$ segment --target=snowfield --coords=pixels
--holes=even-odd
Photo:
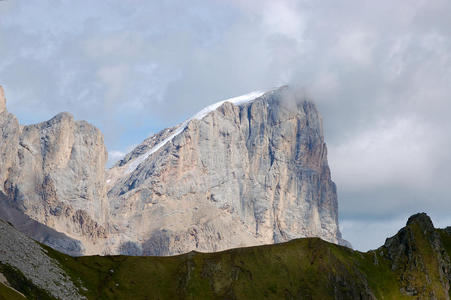
[[[215,110],[225,103],[225,102],[229,102],[233,104],[238,106],[252,101],[260,97],[267,92],[261,91],[255,91],[250,93],[220,101],[210,105],[204,108],[190,118],[179,124],[172,134],[162,141],[150,149],[145,153],[136,158],[128,163],[128,166],[124,174],[128,174],[132,172],[143,162],[151,155],[160,149],[166,144],[179,134],[186,128],[190,121],[194,119],[201,120],[211,112]]]

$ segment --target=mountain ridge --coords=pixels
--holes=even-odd
[[[435,229],[429,217],[423,213],[411,217],[405,226],[382,246],[364,253],[324,241],[318,238],[301,238],[278,244],[232,249],[214,253],[192,252],[170,257],[102,256],[71,257],[40,244],[43,253],[58,263],[61,270],[75,286],[80,299],[84,297],[90,299],[234,299],[446,299],[450,297],[451,266],[449,260],[451,253],[451,234],[445,229]],[[0,235],[0,269],[12,287],[31,298],[45,290],[45,286],[26,279],[34,276],[15,268],[7,268],[2,253],[8,252],[13,257],[18,254],[7,249],[14,243],[4,243],[5,235]],[[16,230],[0,220],[0,229],[8,231],[10,236],[17,236]],[[435,255],[430,249],[440,249]],[[13,279],[25,277],[20,281]],[[0,300],[3,293],[0,288]]]
[[[302,236],[319,236],[332,242],[343,243],[338,225],[338,206],[335,185],[332,181],[327,161],[327,149],[324,141],[321,117],[313,103],[305,100],[287,86],[266,92],[256,92],[214,103],[180,124],[146,139],[112,168],[105,171],[107,156],[101,132],[87,122],[76,121],[70,113],[61,113],[48,121],[33,125],[21,126],[15,117],[6,110],[6,100],[3,96],[0,117],[0,128],[4,142],[0,147],[0,192],[3,198],[4,214],[25,214],[14,224],[19,228],[26,228],[27,217],[67,236],[55,234],[43,227],[44,234],[35,231],[33,237],[63,250],[74,255],[101,254],[169,255],[193,250],[214,251],[237,247],[281,242]]]
[[[112,183],[108,195],[112,205],[112,219],[117,218],[120,231],[130,229],[134,233],[139,232],[139,228],[129,221],[135,213],[139,223],[152,219],[168,227],[156,228],[148,222],[144,228],[155,228],[141,234],[151,238],[150,243],[159,250],[155,255],[180,253],[199,248],[205,251],[214,251],[239,246],[226,229],[207,216],[220,215],[222,219],[232,217],[227,226],[238,234],[249,234],[236,240],[248,245],[278,242],[301,236],[320,236],[334,242],[342,242],[338,227],[336,189],[330,178],[330,172],[327,162],[327,151],[323,138],[321,119],[313,103],[303,100],[287,86],[264,94],[254,99],[245,96],[237,99],[247,99],[236,105],[226,100],[213,105],[216,109],[209,109],[199,118],[193,117],[175,127],[161,132],[137,147],[123,160],[109,171],[107,177]],[[208,227],[197,227],[196,224],[206,224],[196,218],[206,218]],[[187,212],[183,217],[169,216],[183,211]],[[209,211],[203,216],[196,216],[198,208],[201,212]],[[189,220],[178,227],[174,224],[185,221]],[[169,215],[161,220],[160,214]],[[239,223],[244,223],[247,227],[243,228]],[[128,220],[121,226],[121,220]],[[138,243],[135,248],[142,248]]]

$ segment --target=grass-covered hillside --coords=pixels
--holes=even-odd
[[[419,214],[410,218],[405,228],[401,229],[397,235],[387,240],[385,245],[376,250],[362,253],[315,238],[300,239],[281,244],[237,249],[216,253],[193,253],[170,257],[137,257],[123,256],[101,257],[97,256],[83,257],[70,257],[43,246],[49,256],[57,260],[61,268],[78,288],[80,295],[92,299],[449,299],[449,288],[451,276],[451,232],[433,228],[432,223],[427,215]],[[11,280],[10,284],[19,291],[32,298],[40,292],[40,288],[26,288],[23,282],[18,284]],[[0,287],[0,299],[8,299],[5,293],[6,289]],[[12,278],[12,272],[20,273],[17,269],[4,275],[7,279]],[[50,297],[41,293],[38,298]]]

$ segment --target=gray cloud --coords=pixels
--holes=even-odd
[[[224,1],[157,1],[144,3],[135,1],[111,1],[103,3],[96,1],[7,1],[0,1],[0,81],[6,88],[9,109],[25,123],[47,119],[61,110],[72,111],[77,118],[89,120],[104,131],[111,154],[118,157],[131,145],[138,143],[149,134],[181,121],[211,102],[259,89],[267,89],[288,83],[298,87],[317,103],[323,116],[332,174],[338,186],[340,209],[345,237],[362,249],[379,246],[386,235],[395,231],[408,215],[417,211],[428,211],[439,224],[449,220],[451,210],[450,171],[451,121],[451,3],[445,0],[423,1],[297,1],[291,0],[269,1],[244,0]]]

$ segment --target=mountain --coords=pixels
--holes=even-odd
[[[164,130],[148,138],[109,170],[104,171],[107,155],[101,131],[83,121],[77,121],[68,113],[59,114],[47,122],[22,127],[13,115],[7,112],[3,92],[0,103],[0,127],[2,138],[0,150],[0,215],[33,238],[72,255],[91,254],[166,255],[184,253],[194,250],[210,252],[245,246],[278,243],[301,237],[319,237],[330,242],[345,244],[339,231],[336,187],[332,181],[327,161],[327,149],[324,140],[321,118],[314,104],[306,100],[287,86],[267,92],[256,92],[213,104],[179,125]],[[42,230],[29,225],[33,221],[38,222]]]
[[[111,211],[110,220],[116,224],[118,231],[140,242],[132,244],[128,241],[124,255],[131,245],[131,250],[148,255],[167,255],[187,252],[194,250],[211,252],[235,247],[276,243],[307,236],[317,236],[336,244],[342,237],[338,229],[336,188],[330,177],[320,115],[313,104],[305,100],[287,87],[264,93],[253,93],[213,104],[178,126],[165,130],[147,139],[110,170],[107,176],[111,187],[108,193]]]
[[[31,219],[53,230],[64,234],[68,237],[48,232],[52,237],[53,242],[63,248],[67,248],[67,253],[100,252],[98,240],[104,240],[107,236],[108,201],[106,196],[104,167],[107,160],[107,153],[103,140],[103,136],[98,129],[83,121],[75,121],[70,113],[62,113],[45,122],[27,126],[21,126],[15,117],[6,110],[3,89],[0,89],[0,133],[2,140],[0,147],[0,198],[1,202],[0,215],[18,216],[9,220],[19,227]],[[34,234],[40,235],[41,231]]]
[[[409,218],[406,226],[377,249],[364,253],[315,238],[304,238],[278,244],[235,249],[213,253],[192,252],[170,257],[102,256],[74,257],[65,255],[45,246],[41,246],[20,234],[10,225],[0,222],[0,272],[9,286],[30,298],[47,299],[41,295],[65,298],[62,294],[57,294],[44,283],[47,277],[54,276],[33,268],[33,262],[44,261],[44,266],[52,265],[53,271],[67,276],[53,278],[53,284],[64,287],[70,295],[94,299],[325,299],[450,299],[451,265],[451,227],[436,230],[427,214],[418,214]],[[13,292],[0,284],[0,298],[12,299],[3,295]],[[33,250],[24,255],[20,250],[21,245]]]

